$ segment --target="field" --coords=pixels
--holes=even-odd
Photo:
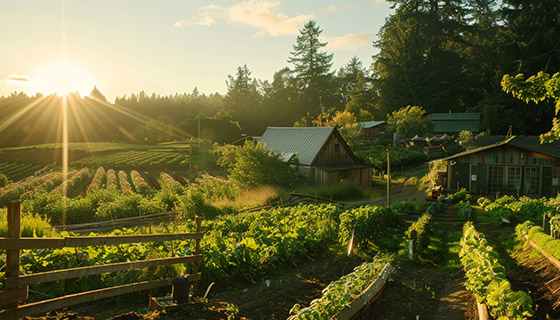
[[[376,178],[380,186],[362,192],[364,198],[347,201],[340,190],[336,191],[343,198],[335,202],[318,195],[338,189],[304,189],[315,196],[295,198],[285,191],[268,188],[242,190],[225,178],[200,172],[202,166],[220,172],[210,164],[211,150],[195,147],[200,167],[192,172],[195,179],[188,183],[188,171],[174,170],[174,157],[185,154],[188,143],[176,143],[151,147],[109,144],[86,147],[77,144],[71,149],[91,155],[71,162],[65,189],[61,169],[53,165],[31,176],[0,189],[0,200],[3,206],[10,199],[22,200],[22,237],[69,237],[61,225],[108,221],[116,226],[118,219],[130,219],[175,210],[179,212],[161,224],[140,224],[123,228],[88,229],[89,236],[165,234],[195,231],[194,215],[203,216],[201,279],[196,293],[201,296],[213,282],[205,309],[185,308],[170,314],[146,310],[148,293],[139,293],[72,307],[72,312],[101,319],[115,316],[154,319],[178,319],[189,317],[212,319],[287,319],[328,318],[342,311],[378,279],[382,269],[388,262],[394,267],[381,295],[369,306],[363,309],[359,318],[409,319],[419,315],[421,319],[477,319],[477,302],[485,304],[493,317],[510,314],[510,319],[524,319],[533,314],[535,319],[558,318],[560,272],[540,251],[531,247],[527,239],[537,243],[547,255],[560,260],[558,240],[550,236],[560,234],[555,214],[560,206],[560,199],[538,199],[503,197],[494,201],[482,198],[475,201],[464,190],[448,196],[450,204],[424,201],[426,168],[418,167],[399,172],[393,179],[393,205],[384,208],[383,179]],[[191,255],[195,249],[194,241],[177,240],[162,242],[33,250],[24,250],[20,261],[22,275],[72,268]],[[41,301],[47,296],[59,296],[142,281],[153,281],[191,272],[193,265],[187,263],[125,271],[32,285],[29,301]],[[161,165],[140,166],[134,162],[132,155],[160,155]],[[0,209],[0,236],[6,236],[6,209]],[[1,150],[6,153],[34,150],[38,153],[58,146]],[[4,278],[6,254],[0,253],[0,277]],[[514,222],[535,221],[514,226],[501,224],[502,217]],[[159,296],[170,292],[168,288],[150,292]],[[408,248],[409,240],[414,242],[411,261]],[[268,205],[257,210],[243,210],[258,205]],[[22,172],[33,163],[19,164]],[[544,217],[546,230],[540,229]],[[60,317],[70,316],[68,309]]]

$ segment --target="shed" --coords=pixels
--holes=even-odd
[[[384,133],[387,123],[387,121],[366,121],[364,122],[360,122],[360,125],[362,129],[360,135],[361,137],[366,138],[374,138],[381,134],[383,131]]]
[[[517,196],[526,195],[531,197],[552,196],[559,192],[560,162],[560,142],[541,144],[539,138],[535,136],[513,136],[498,142],[460,153],[440,160],[447,162],[447,188],[467,188],[470,193],[484,195],[508,194]]]
[[[476,112],[470,113],[434,113],[430,115],[430,119],[434,125],[433,132],[437,134],[441,134],[445,133],[452,134],[458,133],[462,131],[468,131],[476,133],[480,132],[480,122],[481,114]]]
[[[365,187],[369,187],[371,183],[371,166],[361,165],[336,128],[330,127],[268,127],[262,136],[260,141],[270,150],[279,152],[284,155],[291,155],[283,159],[291,158],[291,163],[295,162],[299,173],[306,177],[308,182],[321,185],[347,181],[351,180]]]

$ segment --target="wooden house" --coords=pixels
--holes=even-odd
[[[306,177],[308,182],[321,185],[330,184],[352,180],[364,187],[371,187],[371,166],[361,165],[336,128],[330,127],[268,127],[259,141],[272,151],[280,152],[286,162],[295,163],[300,174]]]
[[[372,139],[373,139],[384,133],[387,125],[387,121],[367,121],[363,122],[360,122],[361,129],[360,136],[361,138]]]
[[[560,163],[560,142],[541,144],[538,137],[528,137],[514,136],[498,142],[460,153],[441,160],[447,162],[446,187],[451,189],[464,188],[468,189],[470,193],[491,196],[508,194],[517,196],[526,195],[531,197],[556,196],[559,191]]]

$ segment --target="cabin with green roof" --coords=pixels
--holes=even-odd
[[[268,127],[259,141],[272,151],[280,152],[286,162],[293,163],[297,168],[299,173],[305,177],[309,183],[321,185],[352,181],[364,187],[371,187],[371,166],[361,165],[336,128],[330,127]]]
[[[434,126],[433,133],[438,134],[442,134],[446,133],[452,135],[458,134],[462,131],[468,131],[476,133],[480,132],[480,124],[481,114],[476,112],[470,113],[434,113],[430,114],[430,119]]]
[[[444,187],[451,189],[466,188],[469,192],[474,194],[495,196],[496,194],[505,195],[540,197],[556,196],[559,192],[560,164],[560,142],[541,144],[539,138],[535,136],[513,136],[497,142],[456,154],[437,161],[445,161],[447,170],[445,177]]]

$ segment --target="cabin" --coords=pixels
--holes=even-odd
[[[366,139],[374,139],[380,135],[384,134],[387,125],[387,121],[366,121],[364,122],[360,122],[361,131],[360,133],[360,137]]]
[[[473,112],[471,113],[436,113],[430,114],[430,121],[434,124],[433,134],[445,134],[454,135],[463,131],[469,131],[477,134],[480,130],[480,124],[481,114]]]
[[[559,192],[560,162],[560,142],[541,144],[539,138],[535,136],[526,137],[520,136],[514,136],[475,149],[459,153],[440,160],[446,163],[446,172],[442,180],[445,188],[454,189],[465,188],[471,193],[481,195],[506,195],[540,197],[556,196]]]
[[[285,162],[295,165],[299,173],[305,177],[310,184],[324,185],[352,181],[364,187],[371,187],[371,167],[360,164],[356,157],[350,149],[336,128],[330,127],[268,127],[259,141],[272,151],[280,152]]]

